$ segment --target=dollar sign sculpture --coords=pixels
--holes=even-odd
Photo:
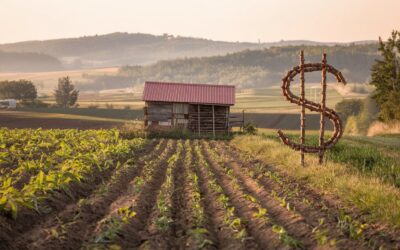
[[[319,153],[319,163],[322,164],[325,150],[330,148],[335,145],[343,134],[343,129],[341,120],[337,113],[332,109],[326,107],[326,73],[328,72],[334,75],[339,83],[347,84],[341,72],[336,69],[327,63],[326,54],[323,54],[321,63],[304,63],[304,52],[300,51],[300,65],[295,67],[287,73],[285,77],[282,80],[282,88],[283,94],[290,103],[294,103],[301,106],[300,144],[292,141],[279,129],[278,134],[283,143],[295,150],[301,152],[301,164],[304,165],[304,153]],[[320,114],[320,125],[319,146],[311,146],[305,145],[305,110],[306,108],[312,111],[319,112]],[[312,72],[315,71],[322,71],[321,92],[321,100],[320,104],[305,99],[305,78],[304,76],[305,72]],[[300,97],[293,94],[290,89],[290,84],[298,73],[300,76],[300,84],[301,90]],[[333,133],[330,139],[324,142],[325,124],[325,116],[333,123],[334,128]]]

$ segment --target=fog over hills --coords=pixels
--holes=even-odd
[[[131,65],[142,65],[149,64],[164,60],[193,57],[198,57],[219,56],[241,51],[246,50],[258,50],[275,46],[294,46],[303,45],[316,46],[351,45],[348,43],[325,43],[303,40],[284,41],[265,43],[233,42],[216,41],[198,38],[174,36],[166,34],[158,36],[149,34],[135,33],[111,33],[111,34],[39,41],[29,41],[14,43],[0,45],[0,59],[0,71],[4,72],[13,71],[46,71],[66,69],[73,69]],[[376,41],[359,41],[351,44],[371,44],[376,43]]]
[[[286,71],[299,64],[299,58],[298,54],[300,50],[304,50],[307,62],[320,62],[322,53],[327,53],[328,63],[342,71],[348,82],[364,83],[369,81],[370,70],[375,60],[379,58],[379,54],[377,50],[377,44],[365,44],[363,45],[333,46],[318,45],[308,46],[294,46],[274,47],[258,50],[246,50],[221,56],[204,57],[164,60],[153,64],[141,66],[125,66],[120,68],[118,74],[113,76],[85,75],[86,82],[75,82],[80,90],[102,90],[124,88],[142,85],[145,81],[152,80],[157,81],[188,82],[227,84],[232,84],[240,88],[258,88],[279,84]],[[307,74],[307,82],[320,82],[321,72]]]

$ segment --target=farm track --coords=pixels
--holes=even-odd
[[[43,222],[36,225],[18,236],[18,240],[15,244],[15,249],[23,249],[27,246],[31,249],[46,249],[79,248],[79,247],[88,227],[90,227],[91,222],[95,221],[100,218],[103,214],[107,213],[108,206],[114,199],[123,194],[123,192],[128,186],[129,180],[141,172],[142,162],[159,152],[152,152],[155,144],[151,143],[143,149],[135,153],[135,155],[147,155],[137,162],[135,162],[136,167],[131,167],[127,169],[115,170],[108,173],[108,178],[104,178],[102,183],[96,186],[89,195],[80,197],[80,200],[76,199],[74,203],[71,203],[53,213],[49,216],[43,219]],[[106,188],[109,190],[104,194],[98,191]],[[165,141],[160,142],[161,150],[165,145]],[[81,201],[86,201],[85,204],[80,205]]]
[[[223,143],[217,142],[212,142],[211,144],[219,154],[223,155],[230,166],[243,176],[243,172],[250,173],[256,173],[256,177],[264,190],[268,190],[280,199],[284,199],[284,202],[289,205],[294,211],[303,217],[306,223],[313,227],[315,234],[319,235],[323,234],[336,241],[336,246],[341,249],[374,249],[382,246],[386,249],[397,249],[394,246],[400,247],[400,238],[397,233],[373,224],[369,224],[364,233],[364,237],[355,239],[351,237],[349,230],[349,225],[339,226],[343,221],[343,217],[347,215],[361,223],[368,223],[363,220],[363,214],[356,209],[347,207],[336,197],[330,195],[322,194],[304,183],[296,181],[282,173],[272,166],[258,160],[252,159],[248,159],[249,155],[243,156],[248,160],[244,160],[242,155],[238,150]],[[261,171],[256,166],[262,167],[263,171]],[[381,233],[383,229],[386,233]],[[264,174],[259,173],[264,172]]]
[[[0,249],[108,249],[118,246],[123,249],[302,249],[373,249],[382,245],[391,250],[399,241],[394,235],[385,235],[378,237],[372,233],[361,239],[352,239],[346,228],[338,227],[341,204],[303,184],[282,176],[272,167],[260,161],[252,159],[222,141],[160,139],[153,141],[135,152],[131,162],[97,176],[92,185],[82,183],[73,187],[74,198],[69,198],[46,216],[34,215],[32,226],[26,227],[27,223],[21,224],[19,219],[13,225],[11,220],[0,218],[0,229],[5,229],[9,237],[0,238]],[[366,238],[371,235],[375,237],[370,242]],[[55,201],[64,198],[60,195]]]

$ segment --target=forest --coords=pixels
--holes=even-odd
[[[230,53],[224,56],[202,57],[159,61],[153,64],[144,66],[127,66],[121,67],[117,76],[96,76],[86,75],[88,82],[82,83],[77,82],[77,87],[81,90],[96,90],[125,88],[142,84],[146,81],[197,82],[202,83],[231,84],[235,85],[239,88],[253,88],[270,86],[280,82],[282,77],[289,67],[298,65],[297,51],[305,50],[306,60],[310,62],[316,62],[320,61],[322,52],[325,51],[328,55],[328,63],[336,66],[345,75],[348,82],[353,82],[364,83],[368,81],[372,65],[379,56],[377,49],[378,44],[366,44],[362,45],[352,44],[353,45],[329,46],[298,46],[276,47],[260,50],[247,50],[235,53]],[[319,74],[312,75],[307,80],[317,82],[320,78]]]

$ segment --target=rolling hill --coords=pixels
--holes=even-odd
[[[216,41],[198,38],[175,36],[166,34],[158,36],[149,34],[135,33],[110,33],[112,34],[101,35],[38,41],[29,41],[14,43],[0,45],[0,51],[6,52],[31,53],[45,54],[56,58],[61,61],[64,69],[74,69],[117,66],[128,65],[141,65],[153,63],[162,60],[167,60],[179,58],[213,56],[242,51],[247,49],[254,50],[269,48],[273,46],[285,46],[308,45],[316,46],[325,45],[331,46],[338,43],[323,43],[303,40],[287,41],[283,41],[268,43],[256,43]],[[374,43],[374,41],[361,41],[354,44]],[[30,70],[21,66],[20,71]],[[54,70],[54,68],[50,67],[46,70]]]
[[[142,66],[123,66],[116,75],[94,75],[86,74],[84,82],[76,81],[77,86],[82,90],[100,90],[126,88],[140,85],[147,81],[193,82],[225,84],[232,84],[240,88],[257,88],[275,85],[280,82],[285,72],[294,66],[298,65],[298,52],[304,49],[307,62],[317,62],[321,60],[321,53],[326,52],[328,56],[328,63],[341,70],[348,82],[364,83],[368,81],[372,64],[379,56],[377,49],[377,44],[367,44],[363,45],[329,46],[298,46],[276,47],[259,50],[247,50],[220,56],[190,58],[160,61],[153,64]],[[306,82],[319,82],[321,77],[319,71],[306,75]]]

